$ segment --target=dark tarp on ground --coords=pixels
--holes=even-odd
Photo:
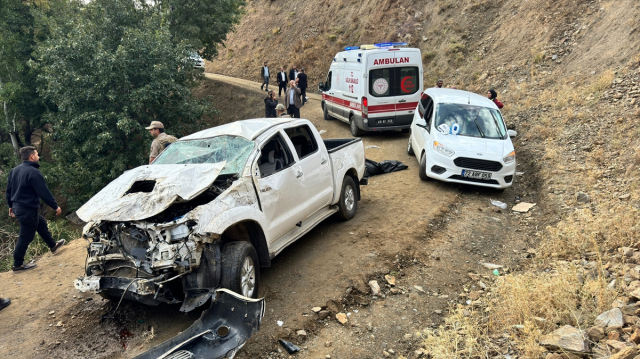
[[[408,166],[399,161],[395,160],[386,160],[379,163],[365,158],[365,177],[369,177],[381,174],[395,172],[407,169]]]

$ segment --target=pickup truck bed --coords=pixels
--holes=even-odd
[[[345,139],[329,139],[323,140],[327,149],[328,153],[332,153],[350,145],[357,142],[361,141],[361,138],[349,138]]]

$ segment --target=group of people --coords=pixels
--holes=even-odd
[[[493,89],[491,89],[487,91],[487,98],[496,104],[496,106],[500,109],[501,109],[505,106],[497,99],[498,95],[497,92]],[[444,84],[444,80],[440,79],[436,81],[436,88],[443,88]],[[452,89],[458,89],[453,85],[448,88]]]
[[[270,118],[281,117],[300,118],[300,109],[304,104],[308,102],[306,92],[308,86],[307,77],[304,68],[297,69],[294,64],[287,75],[283,67],[281,67],[279,72],[275,75],[279,89],[277,97],[281,97],[284,89],[284,104],[280,103],[276,97],[275,91],[269,89],[269,82],[271,78],[271,73],[268,67],[268,63],[264,62],[263,67],[261,67],[261,75],[263,82],[260,89],[267,91],[268,95],[264,100],[265,106],[265,117]]]

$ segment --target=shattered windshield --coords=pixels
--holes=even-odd
[[[451,129],[456,123],[459,128],[458,135],[476,137],[495,139],[505,139],[507,134],[506,127],[499,111],[494,109],[470,105],[458,104],[438,104],[437,110],[435,127],[437,128],[444,123]]]
[[[255,143],[242,137],[234,136],[219,136],[213,138],[193,140],[179,141],[175,142],[166,148],[156,159],[152,164],[211,164],[226,161],[226,165],[220,174],[229,174],[240,173],[244,167],[248,157],[255,145]]]

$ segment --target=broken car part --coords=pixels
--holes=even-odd
[[[264,298],[260,299],[254,299],[245,297],[226,289],[219,289],[214,292],[215,297],[209,309],[203,312],[200,318],[186,330],[175,337],[134,358],[138,359],[206,359],[233,358],[249,338],[258,331],[264,314],[265,306]]]

